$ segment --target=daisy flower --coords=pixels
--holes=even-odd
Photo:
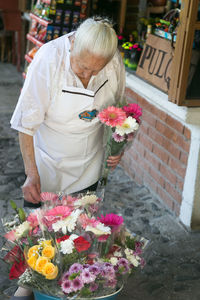
[[[102,123],[104,123],[109,126],[114,127],[117,125],[122,125],[126,118],[126,114],[121,108],[113,107],[115,106],[111,106],[106,109],[105,109],[98,114],[98,117]]]
[[[128,134],[132,132],[137,130],[139,128],[139,124],[135,121],[137,120],[131,117],[128,117],[121,126],[117,125],[116,128],[116,133],[122,136],[126,134]]]
[[[113,139],[117,142],[120,143],[118,142],[123,142],[125,139],[125,137],[120,135],[115,132],[112,134]]]

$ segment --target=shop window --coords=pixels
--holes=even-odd
[[[200,1],[196,0],[182,0],[181,6],[180,23],[177,33],[177,37],[172,67],[172,77],[171,79],[172,83],[171,87],[169,91],[169,100],[170,100],[178,105],[191,106],[200,106],[200,91],[199,87],[200,77],[200,10]]]

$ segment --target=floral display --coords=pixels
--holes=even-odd
[[[102,183],[104,186],[107,182],[107,177],[109,170],[106,161],[108,157],[113,155],[117,155],[123,152],[126,147],[132,143],[134,137],[136,132],[139,128],[141,122],[140,118],[142,115],[142,110],[138,104],[134,103],[130,103],[119,107],[110,106],[101,111],[98,115],[99,120],[104,124],[104,144],[106,144],[105,157],[104,161],[104,165],[102,173]]]
[[[96,211],[94,215],[89,210],[90,205],[98,204],[102,201],[95,194],[75,195],[68,196],[49,193],[42,193],[41,198],[43,202],[42,206],[36,210],[27,212],[23,211],[23,219],[19,217],[19,211],[15,208],[17,213],[13,221],[4,223],[5,235],[5,246],[2,251],[4,260],[11,265],[9,279],[18,279],[19,285],[39,292],[45,294],[62,299],[69,299],[70,297],[89,298],[97,297],[110,294],[121,288],[126,277],[133,273],[138,266],[144,266],[144,260],[142,254],[148,240],[137,236],[132,236],[125,227],[123,217],[112,213],[97,216]]]

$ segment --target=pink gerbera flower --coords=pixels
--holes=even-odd
[[[131,116],[131,117],[135,118],[138,123],[140,123],[140,117],[142,114],[142,110],[140,106],[138,104],[134,103],[129,103],[128,105],[123,107],[123,111],[126,112],[127,117]]]
[[[114,127],[118,125],[122,125],[126,118],[126,114],[121,108],[113,107],[115,106],[110,106],[106,109],[105,109],[98,114],[98,117],[102,123],[104,123],[109,126]]]
[[[42,202],[50,201],[55,202],[59,199],[58,195],[50,192],[44,192],[40,194],[40,198]]]
[[[58,216],[62,218],[65,218],[71,214],[71,209],[69,207],[65,206],[57,206],[53,208],[48,211],[47,210],[46,216],[54,216],[54,217]]]

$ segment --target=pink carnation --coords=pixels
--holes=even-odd
[[[38,221],[37,215],[34,211],[32,214],[31,212],[27,218],[28,223],[29,222],[32,227],[34,227],[38,226],[39,222]]]
[[[135,118],[138,123],[140,123],[140,117],[142,114],[142,110],[140,106],[138,104],[134,103],[132,103],[128,104],[129,105],[123,107],[123,109],[126,113],[127,117],[131,116],[131,117]]]
[[[110,226],[114,228],[112,229],[114,229],[122,224],[124,220],[122,219],[124,218],[115,214],[111,213],[112,214],[108,214],[105,216],[101,215],[101,218],[98,218],[100,222],[107,226]]]
[[[114,127],[118,125],[122,125],[126,118],[126,114],[121,108],[113,107],[115,106],[110,106],[106,109],[105,109],[98,114],[98,117],[102,123],[104,123],[109,126]]]
[[[81,214],[79,218],[79,220],[83,229],[84,229],[88,226],[90,225],[94,227],[98,226],[96,225],[99,224],[99,220],[98,222],[95,218],[90,218],[92,219],[88,218],[89,217],[85,214]]]

